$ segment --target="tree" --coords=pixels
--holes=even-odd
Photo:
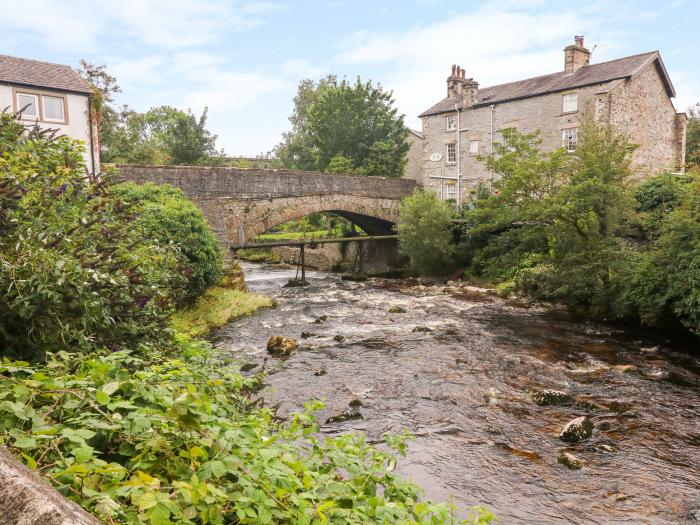
[[[418,272],[434,275],[446,274],[454,268],[452,257],[454,253],[454,246],[452,240],[452,220],[454,216],[454,210],[450,205],[439,200],[433,191],[415,190],[412,195],[402,200],[400,207],[400,219],[397,227],[399,238],[399,251],[410,258],[412,268]]]
[[[354,84],[344,80],[338,82],[334,76],[328,76],[317,84],[310,80],[305,80],[300,83],[295,102],[294,113],[290,119],[293,127],[276,150],[277,155],[286,166],[292,168],[327,171],[333,158],[340,156],[351,160],[356,171],[367,174],[400,177],[403,173],[406,155],[410,146],[407,141],[408,131],[403,122],[403,118],[393,106],[394,102],[391,92],[384,91],[381,86],[373,86],[371,81],[364,83],[358,78]]]
[[[700,101],[693,106],[689,108],[687,113],[689,118],[686,135],[686,163],[689,169],[692,169],[700,171]]]
[[[353,161],[349,158],[341,155],[335,155],[330,161],[325,171],[329,173],[350,173],[354,171]]]
[[[121,92],[120,88],[115,77],[108,73],[106,65],[95,65],[81,58],[78,74],[93,87],[93,94],[90,100],[92,117],[97,128],[102,155],[107,150],[106,145],[110,143],[113,131],[117,123],[118,112],[113,107],[115,94]]]

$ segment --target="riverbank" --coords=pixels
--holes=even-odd
[[[274,301],[264,296],[250,293],[245,283],[243,272],[238,264],[234,262],[221,282],[205,291],[194,303],[176,312],[171,319],[173,328],[180,333],[192,337],[199,337],[234,320],[251,314],[262,308],[270,308],[275,305]]]

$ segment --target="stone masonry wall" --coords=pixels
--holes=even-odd
[[[507,128],[516,128],[520,132],[528,132],[541,131],[542,147],[548,151],[562,146],[562,128],[578,127],[584,111],[592,111],[603,121],[606,115],[605,96],[613,83],[604,83],[581,88],[498,104],[493,108],[493,117],[494,143],[502,140],[501,130]],[[481,181],[487,182],[492,178],[483,162],[476,157],[490,153],[491,127],[491,106],[479,106],[461,112],[461,146],[460,150],[463,199]],[[438,177],[457,178],[456,164],[447,164],[447,144],[456,142],[456,131],[446,131],[445,114],[423,117],[423,134],[425,138],[425,151],[422,176],[423,185],[434,189],[439,193],[444,180]],[[563,113],[563,95],[578,93],[578,111],[569,113]],[[478,153],[470,153],[470,143],[473,139],[479,142]],[[436,162],[429,159],[432,152],[442,153],[442,159]]]
[[[410,148],[407,155],[407,165],[406,163],[404,178],[420,182],[421,180],[421,172],[424,156],[424,147],[425,141],[413,133],[409,133],[408,140],[410,144]]]
[[[297,171],[277,170],[197,167],[117,165],[118,179],[141,183],[170,184],[181,189],[204,214],[217,236],[224,244],[245,242],[278,224],[319,211],[333,211],[352,219],[362,228],[376,234],[390,233],[391,224],[397,221],[399,200],[410,194],[417,182],[410,180]]]
[[[633,157],[632,168],[640,178],[664,171],[680,169],[682,164],[677,157],[676,134],[676,111],[671,101],[666,94],[664,86],[655,65],[652,63],[631,78],[622,82],[611,91],[610,120],[613,127],[628,134],[630,142],[638,146]]]

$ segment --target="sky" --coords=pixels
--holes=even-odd
[[[563,70],[563,48],[573,42],[573,35],[584,35],[594,63],[659,49],[677,92],[676,107],[679,111],[700,100],[700,40],[697,36],[700,0],[588,0],[584,2],[537,0],[462,1],[458,0],[335,0],[325,1],[241,0],[31,0],[20,10],[16,1],[0,0],[4,28],[0,33],[0,53],[78,66],[80,58],[107,66],[122,88],[117,101],[142,112],[154,106],[169,105],[199,113],[208,106],[208,126],[218,137],[218,145],[231,155],[251,156],[270,151],[288,128],[297,83],[304,78],[317,79],[330,73],[353,79],[359,75],[393,91],[396,104],[409,126],[420,130],[418,114],[444,97],[451,64],[459,64],[483,87]]]

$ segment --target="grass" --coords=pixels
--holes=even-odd
[[[283,261],[279,256],[272,254],[269,248],[258,249],[253,248],[249,249],[244,249],[238,250],[236,255],[241,259],[252,262],[264,262],[274,264],[280,263]]]
[[[210,288],[191,305],[176,312],[171,319],[172,326],[178,332],[194,337],[201,336],[234,320],[253,313],[259,309],[273,307],[275,302],[266,297],[249,293],[246,288],[243,278],[243,273],[235,264],[229,272],[218,285]]]
[[[255,241],[258,242],[267,242],[285,240],[294,240],[329,237],[329,231],[325,229],[324,230],[306,231],[292,231],[284,232],[264,233],[256,236]]]

